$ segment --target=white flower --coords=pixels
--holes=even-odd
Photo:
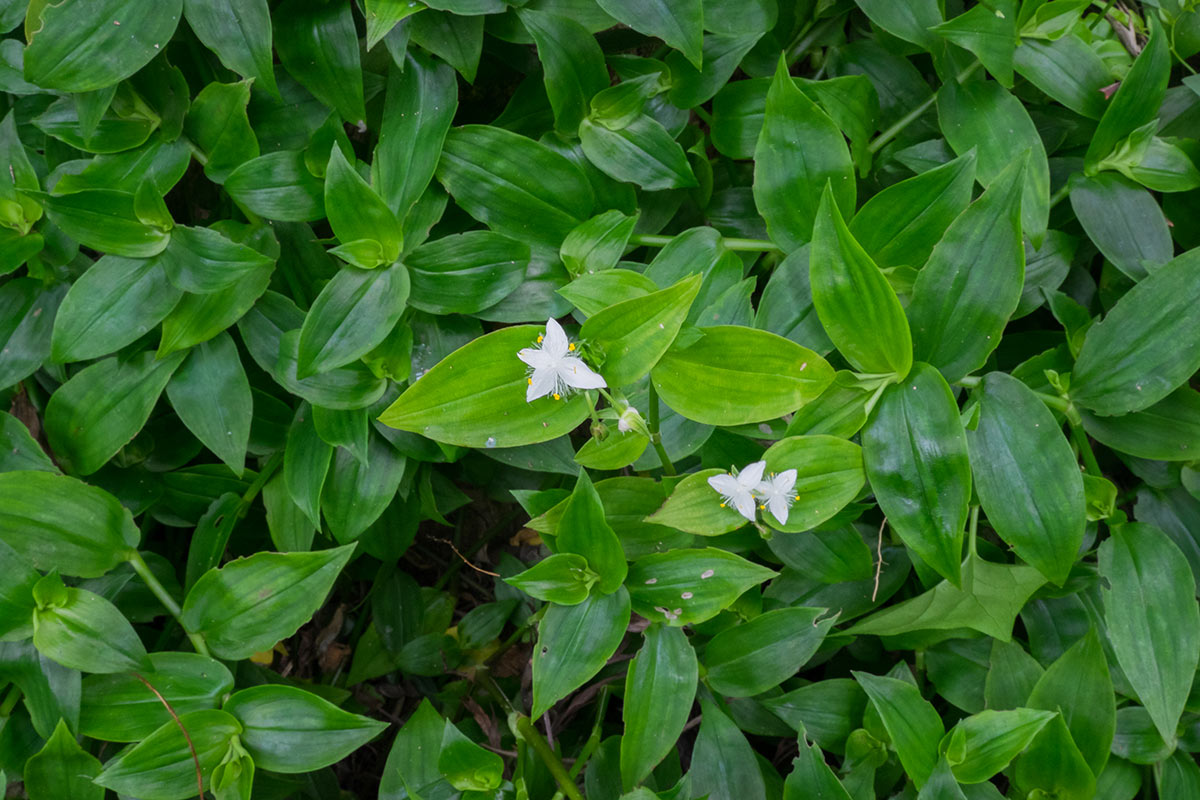
[[[793,494],[797,475],[797,469],[789,469],[780,473],[769,476],[768,480],[760,482],[756,488],[756,492],[761,501],[760,507],[770,511],[781,524],[786,524],[790,506],[797,497]]]
[[[716,475],[708,478],[708,483],[722,498],[722,508],[731,503],[738,513],[750,521],[755,520],[755,498],[753,491],[760,484],[765,466],[765,461],[759,461],[748,465],[735,475],[731,474]]]
[[[546,334],[538,337],[539,347],[519,350],[518,357],[531,368],[528,380],[527,402],[551,394],[556,401],[569,392],[570,388],[585,389],[595,389],[607,386],[605,380],[577,356],[571,355],[576,349],[575,343],[569,343],[563,328],[553,319],[547,319]]]

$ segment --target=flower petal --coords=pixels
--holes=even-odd
[[[604,378],[594,371],[582,360],[573,356],[567,356],[559,361],[558,373],[565,384],[574,388],[587,389],[595,389],[607,386]]]
[[[547,369],[535,369],[528,386],[526,398],[528,402],[543,396],[551,394],[555,387],[555,374],[553,370]]]
[[[755,502],[754,498],[750,492],[744,489],[732,498],[735,507],[739,514],[740,514],[752,523],[755,519]]]
[[[555,358],[561,358],[567,354],[569,342],[564,330],[556,320],[549,318],[546,324],[546,331],[541,348]]]
[[[737,479],[738,483],[748,490],[756,486],[761,482],[765,466],[765,460],[761,460],[748,465],[739,472]]]
[[[786,524],[789,512],[789,504],[785,495],[775,495],[770,498],[766,504],[771,514],[778,520],[780,524]]]
[[[536,370],[552,368],[558,360],[543,350],[535,348],[523,348],[518,353],[519,359]]]
[[[797,470],[793,468],[779,473],[774,477],[772,482],[773,488],[785,495],[790,494],[794,488],[797,477]]]
[[[708,484],[724,498],[731,498],[743,488],[734,477],[728,474],[713,475],[707,479]]]

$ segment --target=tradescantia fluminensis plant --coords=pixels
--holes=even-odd
[[[442,798],[800,800],[1200,797],[1200,609],[1200,396],[1190,383],[1200,364],[1200,11],[1191,0],[0,0],[0,434],[0,787],[27,799]]]

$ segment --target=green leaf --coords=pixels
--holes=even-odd
[[[541,329],[534,326],[515,326],[496,331],[474,340],[450,354],[409,387],[380,417],[380,421],[391,427],[414,432],[444,443],[472,447],[512,447],[555,439],[577,427],[588,415],[586,394],[580,393],[558,402],[547,396],[529,402],[525,401],[526,367],[517,356],[519,350],[534,344]]]
[[[1016,19],[998,10],[984,6],[976,6],[934,27],[935,32],[950,42],[960,46],[974,54],[993,77],[1004,87],[1011,89],[1013,85],[1013,64],[1015,47],[1018,42]]]
[[[78,588],[65,588],[62,600],[48,607],[40,607],[34,611],[34,644],[40,652],[66,667],[94,673],[109,673],[152,669],[146,650],[130,623],[112,603],[96,594]]]
[[[732,553],[714,548],[678,549],[663,553],[654,553],[639,559],[630,567],[626,582],[634,610],[653,622],[665,621],[674,627],[697,623],[710,619],[729,606],[746,590],[776,576],[775,572]],[[681,597],[685,591],[692,596],[685,600]]]
[[[614,268],[623,254],[638,218],[625,215],[617,210],[609,210],[582,223],[570,232],[560,248],[560,257],[570,273],[576,277]]]
[[[772,333],[738,326],[715,326],[702,329],[700,340],[683,347],[678,341],[665,353],[651,372],[651,378],[662,399],[673,409],[689,419],[708,424],[734,425],[758,422],[775,418],[794,411],[817,397],[833,379],[833,369],[816,353]]]
[[[533,244],[542,244],[557,249],[566,235],[581,222],[590,217],[594,200],[592,190],[582,172],[572,163],[546,146],[520,135],[490,126],[469,125],[451,130],[447,137],[438,170],[438,178],[462,208],[497,232]]]
[[[982,366],[999,343],[1006,325],[1020,301],[1024,275],[1024,260],[1020,216],[1021,192],[1026,171],[1025,162],[1019,160],[992,181],[987,191],[952,223],[933,251],[928,264],[918,273],[907,312],[912,330],[915,357],[938,368],[948,381],[956,381]]]
[[[671,103],[680,108],[692,108],[708,101],[726,84],[746,55],[762,37],[762,30],[747,33],[706,35],[703,41],[702,66],[699,70],[678,51],[668,53],[665,59],[672,81],[668,96]],[[706,15],[712,10],[706,9]]]
[[[367,0],[364,4],[364,14],[367,24],[367,49],[371,51],[382,39],[383,41],[399,22],[418,11],[424,10],[425,6],[413,3],[408,0]]]
[[[885,389],[863,433],[863,459],[876,499],[896,534],[928,565],[953,584],[959,585],[963,538],[971,492],[971,472],[966,439],[955,400],[948,384],[936,369],[918,361],[904,382]]]
[[[1109,639],[1121,667],[1165,742],[1172,742],[1200,659],[1200,612],[1194,598],[1194,581],[1189,565],[1177,546],[1155,526],[1134,523],[1117,527],[1099,549],[1099,571],[1109,586],[1102,590]]]
[[[1044,41],[1023,37],[1013,56],[1016,71],[1050,97],[1079,114],[1090,119],[1099,119],[1105,112],[1107,105],[1102,88],[1112,82],[1113,77],[1107,64],[1093,48],[1076,35],[1067,35],[1051,41]]]
[[[787,253],[817,236],[813,224],[820,226],[826,202],[835,202],[846,214],[854,210],[856,194],[854,169],[845,140],[837,125],[796,86],[788,73],[786,62],[781,59],[767,94],[765,117],[754,152],[755,169],[753,190],[756,207],[765,221],[770,237]],[[795,146],[800,140],[806,143],[801,150]]]
[[[1200,300],[1200,250],[1192,250],[1175,258],[1133,287],[1112,307],[1104,319],[1088,328],[1074,368],[1070,390],[1072,400],[1098,414],[1108,416],[1140,411],[1160,401],[1184,383],[1200,366],[1200,323],[1190,311]]]
[[[792,770],[788,775],[783,788],[783,800],[801,800],[805,798],[822,798],[822,800],[851,800],[851,797],[826,762],[824,755],[816,744],[809,744],[805,730],[801,729],[798,748],[799,754],[792,762]]]
[[[178,722],[172,720],[164,724],[141,742],[122,751],[105,765],[103,772],[95,779],[96,783],[121,793],[149,800],[184,800],[195,796],[198,791],[196,761],[199,761],[202,784],[206,789],[212,772],[226,754],[230,743],[243,730],[237,720],[225,711],[210,709],[180,714]]]
[[[132,0],[104,0],[100,2],[68,1],[56,4],[41,3],[36,19],[40,24],[30,32],[29,43],[25,50],[25,78],[43,88],[69,92],[86,92],[110,86],[134,74],[155,57],[169,42],[181,16],[182,0],[166,0],[152,8]]]
[[[278,95],[271,54],[272,35],[270,15],[266,0],[184,0],[184,14],[190,27],[205,46],[216,53],[222,64],[229,69],[255,82],[273,95]]]
[[[66,576],[99,577],[124,562],[139,541],[140,535],[129,511],[108,493],[74,478],[43,471],[0,472],[0,540],[41,571],[57,570]]]
[[[480,792],[492,792],[499,788],[504,774],[504,761],[499,755],[483,748],[461,733],[448,719],[445,724],[437,761],[437,769],[455,789]]]
[[[1046,796],[1061,798],[1065,800],[1089,800],[1096,797],[1096,781],[1074,742],[1061,716],[1054,716],[1028,749],[1016,761],[1011,772],[1013,784],[1026,793],[1040,790]]]
[[[539,634],[532,658],[533,692],[532,717],[539,717],[558,701],[593,677],[604,665],[619,645],[630,619],[630,594],[622,587],[610,594],[591,596],[582,603],[572,606],[550,606],[538,626]]]
[[[233,199],[255,213],[276,221],[301,221],[319,220],[325,216],[322,183],[307,170],[302,152],[285,150],[271,153],[247,161],[236,168],[225,180],[224,187]]]
[[[1021,559],[1038,569],[1049,580],[1060,585],[1065,581],[1082,543],[1086,521],[1082,480],[1077,461],[1057,422],[1041,400],[1019,380],[1003,373],[993,372],[984,377],[978,428],[967,433],[971,463],[979,497],[990,524]]]
[[[577,482],[559,523],[557,545],[562,552],[578,554],[586,559],[589,567],[599,576],[597,587],[604,595],[616,591],[624,581],[628,570],[626,560],[617,536],[605,519],[605,512],[602,502],[585,470],[581,470]]]
[[[796,730],[803,731],[824,749],[840,753],[844,751],[847,738],[853,729],[861,724],[867,697],[856,682],[847,678],[834,678],[809,684],[781,695],[763,698],[762,704]]]
[[[185,130],[191,141],[208,155],[204,166],[206,177],[217,183],[223,183],[235,168],[260,156],[259,143],[247,116],[247,106],[251,93],[249,80],[233,84],[211,83],[204,87],[193,102],[185,122]],[[189,5],[225,5],[229,0],[187,0]],[[221,18],[235,20],[239,17],[227,9]],[[247,3],[248,8],[253,9],[256,3]]]
[[[878,714],[905,771],[918,788],[928,780],[938,760],[938,744],[944,733],[942,721],[934,709],[913,684],[894,678],[876,676],[854,670],[853,675],[870,699],[872,705]]]
[[[936,0],[915,0],[907,3],[899,4],[886,0],[856,0],[857,4],[875,25],[894,36],[917,45],[929,51],[934,51],[939,43],[938,38],[930,29],[942,23],[942,15]]]
[[[585,315],[593,315],[608,307],[627,300],[645,296],[658,290],[658,285],[650,278],[641,273],[626,269],[607,269],[597,273],[581,275],[556,291],[565,298]]]
[[[343,447],[336,450],[329,477],[323,491],[321,505],[329,528],[338,542],[344,544],[355,540],[382,515],[396,494],[404,475],[407,460],[379,435],[370,435],[367,461],[359,460]]]
[[[157,258],[174,286],[187,292],[205,294],[227,289],[253,273],[259,273],[273,267],[274,261],[247,245],[233,241],[213,228],[193,228],[178,226],[172,230],[169,245]]]
[[[103,800],[105,793],[104,787],[93,783],[92,779],[99,775],[102,769],[100,761],[80,747],[64,720],[60,719],[52,735],[42,748],[25,763],[23,776],[26,793],[33,800],[50,800],[54,798],[70,798],[74,800]]]
[[[401,220],[417,201],[433,176],[447,132],[458,104],[457,89],[453,69],[447,64],[435,61],[418,51],[409,51],[403,70],[394,70],[389,77],[383,117],[373,166],[375,188]]]
[[[310,409],[318,436],[332,447],[344,447],[357,460],[365,465],[368,461],[369,414],[367,409],[337,410],[317,406]]]
[[[70,195],[54,196],[31,192],[44,206],[48,217],[69,236],[84,245],[113,255],[141,258],[153,256],[165,249],[169,240],[169,232],[139,221],[134,211],[134,194],[103,189],[87,189]]]
[[[50,105],[41,115],[34,119],[34,124],[45,133],[75,148],[94,153],[115,153],[137,147],[145,142],[154,131],[157,122],[140,116],[123,118],[107,115],[100,119],[80,120],[78,105],[66,97]],[[99,91],[94,94],[110,95],[111,89]],[[107,108],[103,106],[101,113]]]
[[[45,426],[51,446],[60,460],[80,475],[89,475],[99,469],[139,432],[145,424],[165,386],[184,358],[182,353],[157,361],[152,353],[145,352],[125,362],[114,357],[95,363],[75,374],[52,395],[46,407]]]
[[[164,724],[173,724],[171,715],[155,693],[160,694],[177,714],[182,715],[195,711],[216,708],[224,695],[232,691],[235,682],[228,669],[218,661],[195,653],[160,652],[149,655],[153,670],[141,674],[141,678],[154,687],[154,691],[131,673],[124,673],[89,676],[83,680],[79,722],[79,733],[92,738],[116,742],[137,742],[147,737]]]
[[[703,24],[703,12],[701,0],[597,0],[597,4],[607,13],[620,22],[645,35],[662,39],[667,45],[682,52],[692,64],[699,68],[702,62]]]
[[[1165,94],[1170,75],[1171,57],[1162,24],[1152,24],[1148,22],[1150,33],[1149,40],[1111,98],[1089,143],[1084,161],[1085,172],[1094,173],[1100,161],[1110,154],[1120,141],[1136,129],[1156,119]]]
[[[530,248],[524,243],[486,231],[473,231],[441,238],[421,245],[404,257],[412,282],[412,292],[408,303],[414,307],[433,314],[465,313],[473,314],[492,306],[509,295],[523,282],[531,257]]]
[[[597,577],[588,567],[588,561],[582,556],[571,553],[555,553],[543,559],[529,568],[513,576],[505,577],[504,581],[537,599],[564,606],[575,605],[584,601]]]
[[[581,337],[603,348],[605,359],[600,371],[610,387],[626,386],[642,378],[658,363],[674,342],[701,286],[701,276],[691,276],[666,289],[616,303],[590,316],[581,329]]]
[[[976,158],[971,151],[945,164],[889,186],[868,199],[854,216],[849,225],[850,232],[879,268],[902,266],[922,267],[951,223],[968,207],[975,178]]]
[[[284,476],[290,497],[316,527],[320,525],[319,511],[320,499],[334,448],[322,440],[317,433],[310,406],[302,403],[288,432],[284,460]]]
[[[891,636],[912,632],[971,628],[1003,642],[1010,641],[1016,616],[1032,595],[1046,581],[1040,573],[1028,566],[995,564],[969,555],[963,568],[962,589],[942,580],[932,589],[911,599],[900,602],[878,611],[852,626],[846,633]]]
[[[1099,637],[1093,628],[1071,647],[1050,666],[1034,686],[1025,706],[1060,712],[1074,741],[1092,772],[1099,776],[1107,762],[1116,727],[1115,696],[1107,662]]]
[[[297,377],[301,379],[347,365],[368,353],[384,340],[403,314],[410,287],[409,274],[403,265],[397,263],[385,268],[366,270],[348,266],[341,269],[315,299],[300,330],[298,348]]]
[[[166,387],[167,398],[185,426],[238,476],[242,474],[249,440],[253,410],[251,389],[236,346],[229,334],[224,333],[193,348],[172,376]]]
[[[705,650],[706,679],[713,690],[727,697],[746,697],[759,694],[777,685],[797,672],[815,653],[836,620],[836,616],[825,616],[828,609],[791,607],[778,609],[763,614],[746,623],[726,629],[712,639]]]
[[[522,8],[518,13],[520,20],[535,42],[539,60],[542,64],[547,95],[554,113],[556,129],[567,135],[574,135],[589,109],[589,102],[594,94],[608,87],[609,78],[602,50],[588,29],[572,18],[554,13]]]
[[[896,294],[885,277],[846,227],[830,187],[826,185],[816,217],[810,261],[810,276],[814,305],[824,328],[843,356],[860,371],[870,373],[895,373],[899,379],[907,374],[912,364],[912,341],[907,320]]]
[[[423,698],[416,710],[403,725],[397,734],[386,761],[380,786],[379,800],[405,800],[410,796],[407,787],[426,787],[442,781],[442,775],[438,768],[437,760],[430,757],[431,753],[440,751],[445,729],[445,723],[427,698]]]
[[[964,784],[976,784],[984,782],[1009,765],[1012,760],[1025,749],[1055,715],[1052,711],[1019,708],[1011,710],[986,710],[959,721],[943,740],[943,746],[956,780]]]
[[[756,761],[754,751],[736,724],[708,699],[701,697],[701,724],[692,752],[692,766],[689,773],[693,785],[706,793],[709,800],[765,800],[766,796],[762,774]]]
[[[1084,411],[1081,416],[1087,433],[1101,443],[1119,452],[1145,459],[1168,461],[1193,461],[1200,449],[1200,393],[1186,386],[1182,386],[1155,404],[1141,411],[1119,416],[1100,416]]]
[[[1103,255],[1130,278],[1140,280],[1172,259],[1173,247],[1166,219],[1158,203],[1151,194],[1123,176],[1109,172],[1103,172],[1091,177],[1075,174],[1069,180],[1071,205],[1081,225]]]
[[[312,693],[291,686],[262,685],[235,692],[222,707],[242,724],[240,740],[259,768],[286,774],[316,770],[341,760],[380,733],[388,724],[345,711]]]
[[[641,114],[628,124],[616,130],[584,118],[579,127],[580,141],[584,152],[591,163],[614,180],[633,183],[647,191],[697,187],[697,180],[683,150],[663,125],[648,114]]]
[[[283,66],[323,104],[336,110],[345,123],[355,124],[365,120],[363,80],[359,57],[359,45],[351,7],[344,4],[314,4],[301,0],[288,0],[275,10],[273,22],[277,29],[274,38],[276,48]]]
[[[624,727],[620,748],[620,772],[623,786],[628,789],[643,781],[673,748],[689,717],[695,696],[698,676],[697,658],[686,634],[680,629],[653,624],[644,631],[644,643],[630,663],[626,676],[622,715]]]
[[[346,159],[339,146],[333,144],[325,176],[324,202],[329,221],[335,235],[345,244],[365,239],[378,242],[382,249],[382,263],[391,263],[399,256],[402,236],[396,217],[381,198]]]
[[[161,359],[177,351],[186,349],[211,339],[239,320],[256,302],[269,285],[274,267],[270,264],[260,269],[246,274],[236,283],[226,288],[205,294],[184,294],[177,305],[163,321],[162,336],[156,356]]]
[[[86,360],[112,353],[143,336],[170,313],[182,295],[180,290],[172,286],[162,265],[154,259],[133,259],[110,255],[102,257],[71,285],[59,308],[51,338],[51,358],[60,363]]]
[[[954,80],[947,80],[937,94],[938,121],[943,134],[956,154],[962,155],[975,148],[977,159],[977,180],[987,188],[1013,163],[1021,160],[1029,150],[1027,169],[1022,179],[1021,226],[1024,233],[1038,246],[1046,230],[1049,211],[1049,170],[1045,148],[1027,109],[1020,101],[997,83],[988,81],[971,81],[961,84]]]
[[[274,646],[277,642],[290,636],[320,608],[334,581],[350,557],[354,547],[349,545],[328,550],[286,554],[262,552],[230,562],[219,569],[210,570],[198,580],[185,599],[180,620],[189,632],[203,635],[214,656],[226,659],[243,659]]]
[[[409,27],[412,41],[453,66],[469,84],[474,82],[482,51],[484,20],[482,16],[463,16],[433,10],[415,15]]]

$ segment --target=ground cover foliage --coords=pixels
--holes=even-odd
[[[0,534],[0,787],[30,800],[231,798],[914,799],[1200,797],[1200,609],[1200,397],[1190,383],[1200,364],[1200,82],[1188,62],[1200,49],[1200,12],[1190,0],[362,0],[0,0],[0,153]]]

